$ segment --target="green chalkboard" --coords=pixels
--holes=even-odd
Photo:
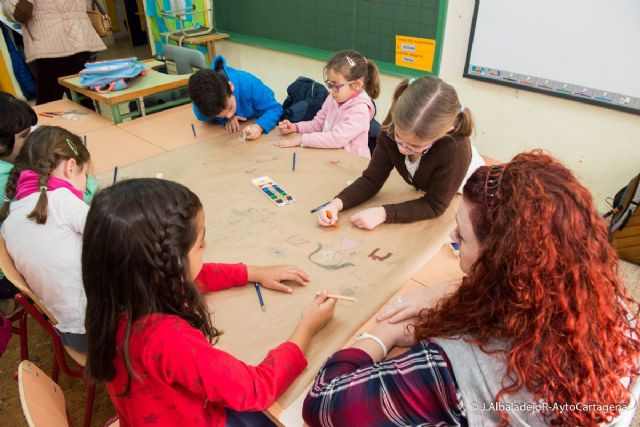
[[[327,59],[337,50],[354,49],[377,62],[381,72],[401,76],[438,75],[448,0],[215,0],[214,5],[217,30],[230,34],[233,41],[304,55],[320,59]],[[396,54],[396,35],[431,39],[436,40],[432,71],[427,72],[394,65]]]

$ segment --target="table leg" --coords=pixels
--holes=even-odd
[[[141,113],[141,116],[144,117],[146,116],[146,113],[144,101],[143,97],[139,97],[141,98],[138,98],[138,106]]]
[[[80,98],[77,92],[73,91],[74,90],[69,90],[69,91],[71,98],[72,101],[77,104],[81,104]]]
[[[118,124],[122,123],[122,119],[119,108],[119,104],[112,104],[111,106],[111,110],[114,122],[114,124]]]
[[[97,114],[101,114],[101,111],[100,104],[97,100],[93,100],[94,107]]]
[[[215,41],[207,41],[207,48],[209,56],[210,64],[216,56]]]

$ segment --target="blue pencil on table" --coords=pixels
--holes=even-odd
[[[87,137],[85,134],[83,137],[83,144],[86,148],[87,142]]]
[[[254,282],[254,284],[259,300],[259,301],[262,311],[266,311],[266,310],[261,292],[260,287],[258,282]]]
[[[310,213],[314,213],[318,211],[329,204],[331,202],[326,202],[317,207],[310,210]]]
[[[295,171],[296,161],[296,154],[294,151],[293,155],[292,166],[292,170]]]
[[[116,165],[114,168],[113,183],[114,186],[117,180],[118,167]]]

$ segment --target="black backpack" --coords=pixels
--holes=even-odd
[[[623,188],[615,195],[613,202],[612,210],[605,214],[605,218],[611,216],[609,228],[609,234],[612,244],[620,258],[640,265],[640,211],[639,207],[640,201],[640,174],[638,174]]]
[[[286,119],[293,123],[304,121],[312,120],[321,108],[328,94],[328,90],[321,84],[309,78],[301,76],[288,86],[287,91],[288,95],[283,104],[283,113],[282,120]]]

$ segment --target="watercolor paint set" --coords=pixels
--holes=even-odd
[[[278,185],[274,180],[267,176],[252,179],[252,183],[266,196],[279,207],[294,203],[295,199]]]

